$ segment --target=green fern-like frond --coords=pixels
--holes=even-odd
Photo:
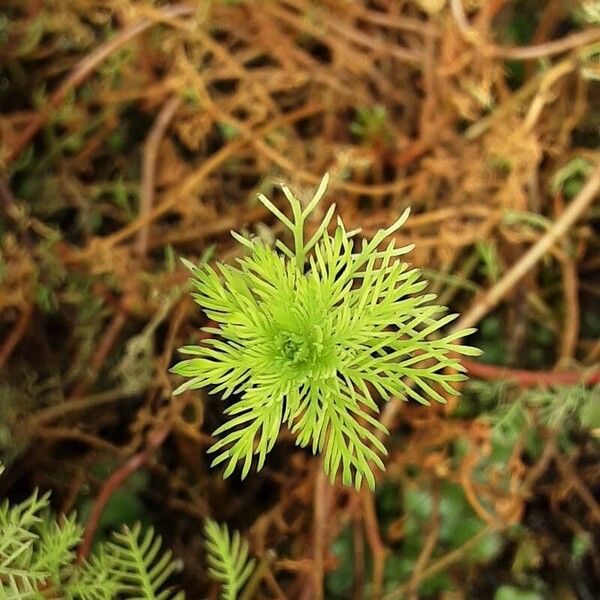
[[[40,525],[39,532],[38,551],[32,565],[34,570],[50,572],[50,577],[53,582],[60,583],[62,570],[74,561],[75,555],[74,549],[80,542],[83,528],[78,524],[74,515],[57,519],[46,515]]]
[[[18,579],[11,579],[8,581],[3,583],[0,589],[0,600],[58,600],[55,596],[45,595],[40,592],[38,586],[26,578],[22,577]]]
[[[13,526],[24,531],[28,531],[40,525],[43,521],[42,513],[48,506],[49,494],[45,494],[41,496],[36,490],[31,496],[24,501],[15,505],[10,505],[6,499],[0,503],[0,527],[4,527]]]
[[[506,444],[513,445],[525,430],[533,428],[538,424],[551,429],[567,431],[571,428],[579,427],[596,432],[600,426],[600,386],[589,387],[584,385],[558,386],[526,390],[519,393],[516,397],[502,398],[494,409],[486,413],[483,418],[493,425],[493,432],[496,438]]]
[[[477,355],[480,351],[457,344],[457,340],[472,333],[473,329],[440,336],[439,331],[457,316],[432,303],[436,296],[422,293],[427,284],[420,279],[420,272],[399,259],[413,247],[397,247],[393,236],[408,218],[408,209],[391,227],[378,231],[372,239],[355,242],[354,232],[347,232],[339,219],[333,237],[327,233],[335,209],[332,205],[310,239],[305,238],[305,223],[325,191],[327,175],[305,209],[285,185],[283,190],[293,212],[291,220],[265,196],[259,198],[290,231],[294,240],[289,248],[278,240],[275,250],[264,243],[233,236],[249,250],[249,255],[232,265],[192,267],[194,299],[219,327],[205,329],[213,335],[200,346],[186,346],[179,351],[192,357],[176,365],[172,371],[189,378],[177,391],[206,387],[224,397],[241,396],[225,410],[230,419],[213,433],[222,436],[208,451],[218,453],[212,464],[226,463],[225,478],[242,462],[242,478],[246,477],[256,457],[259,470],[277,439],[281,426],[286,423],[296,435],[297,444],[324,454],[324,467],[331,480],[341,471],[343,482],[359,488],[364,478],[372,489],[375,483],[372,464],[382,469],[386,449],[375,432],[386,430],[375,417],[379,409],[377,400],[398,397],[428,404],[430,399],[444,402],[441,392],[456,394],[453,383],[464,378],[455,354]]]
[[[175,593],[170,588],[164,588],[165,581],[179,568],[177,562],[173,560],[171,551],[161,551],[161,538],[155,535],[154,530],[150,528],[143,532],[140,525],[136,524],[133,528],[125,527],[122,532],[114,533],[114,541],[109,544],[107,551],[113,561],[112,571],[126,597],[132,600],[182,600],[184,595]]]
[[[48,563],[44,564],[36,560],[40,537],[39,529],[43,521],[42,513],[47,509],[49,494],[41,496],[36,491],[27,500],[12,506],[5,500],[0,505],[0,592],[9,596],[17,598],[16,593],[22,593],[25,598],[38,598],[35,594],[39,586],[49,579],[52,574]],[[48,558],[59,559],[58,555],[53,554],[53,550],[49,549]]]
[[[102,548],[96,554],[77,568],[63,588],[66,600],[111,600],[118,597],[122,587],[118,575],[115,575],[115,560]]]
[[[255,561],[248,558],[249,550],[247,541],[243,540],[236,530],[231,537],[226,525],[220,525],[209,518],[205,522],[205,544],[210,575],[222,586],[221,600],[236,600],[238,594],[254,570]]]
[[[74,515],[55,518],[49,511],[49,494],[41,495],[36,491],[22,503],[12,505],[6,500],[0,503],[0,600],[112,600],[119,598],[134,600],[183,600],[184,596],[164,587],[166,580],[178,568],[170,552],[161,552],[161,539],[150,529],[143,534],[139,525],[115,535],[115,540],[104,544],[89,560],[77,563],[74,550],[81,542],[82,530]],[[0,462],[0,475],[4,467]]]

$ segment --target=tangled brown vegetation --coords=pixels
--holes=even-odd
[[[596,383],[600,349],[596,325],[599,284],[597,192],[600,188],[599,25],[576,21],[569,3],[441,0],[202,2],[175,4],[145,0],[5,0],[0,8],[0,149],[2,226],[0,292],[0,450],[9,469],[2,486],[13,494],[35,485],[52,488],[61,511],[97,498],[89,513],[84,555],[110,498],[142,465],[151,481],[139,488],[148,516],[166,529],[167,542],[184,562],[184,583],[194,598],[210,585],[201,561],[201,521],[210,514],[245,531],[258,557],[277,551],[262,567],[264,597],[323,598],[325,576],[339,565],[329,548],[347,526],[353,534],[354,597],[361,598],[367,582],[372,597],[417,597],[421,584],[440,572],[450,572],[486,534],[503,532],[537,514],[543,557],[550,570],[564,559],[552,546],[553,538],[595,530],[581,586],[600,581],[598,432],[584,435],[569,453],[559,444],[556,427],[542,427],[543,446],[534,461],[525,458],[526,432],[522,430],[505,463],[491,462],[493,426],[478,413],[456,416],[456,402],[426,409],[395,401],[380,416],[393,434],[384,483],[428,491],[432,514],[410,576],[386,586],[385,562],[407,535],[402,514],[384,526],[377,494],[328,486],[314,457],[283,441],[263,472],[241,485],[208,468],[205,452],[222,411],[219,403],[193,391],[173,398],[174,379],[167,374],[176,347],[200,339],[203,321],[186,293],[186,274],[174,257],[234,259],[237,250],[228,231],[246,229],[269,239],[280,233],[255,199],[259,191],[277,198],[275,183],[283,179],[294,189],[313,188],[326,170],[332,174],[328,202],[335,201],[347,228],[361,227],[365,237],[394,220],[409,205],[413,211],[398,241],[417,245],[411,259],[432,279],[433,291],[463,314],[459,326],[479,325],[493,310],[507,354],[502,366],[530,369],[508,371],[467,362],[473,376],[491,380],[507,374],[525,387],[537,384]],[[457,547],[439,546],[441,490],[444,483],[458,484],[483,528]],[[459,571],[456,597],[487,597],[481,567]],[[541,324],[551,337],[540,358],[523,360],[536,341],[531,329]],[[523,10],[531,14],[527,45],[520,45],[514,26]],[[578,578],[568,571],[554,590]],[[499,574],[510,561],[509,550],[499,560]]]

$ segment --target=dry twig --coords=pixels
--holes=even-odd
[[[7,164],[17,159],[54,111],[60,106],[70,92],[77,87],[90,76],[105,59],[118,49],[154,24],[155,22],[146,17],[129,26],[100,46],[87,56],[82,59],[52,94],[43,110],[37,113],[31,120],[19,137],[14,143],[6,159]],[[161,14],[165,21],[173,18],[192,15],[195,9],[191,6],[181,5],[174,5],[161,10]]]
[[[454,325],[452,330],[456,331],[474,326],[488,313],[508,294],[513,287],[551,248],[554,244],[566,234],[570,228],[592,203],[600,190],[600,166],[597,166],[594,170],[577,196],[573,199],[560,217],[537,243],[503,276],[501,280],[482,296],[474,304]]]

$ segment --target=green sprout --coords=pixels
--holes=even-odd
[[[393,137],[391,128],[389,122],[389,116],[385,106],[377,105],[372,107],[365,107],[357,108],[355,120],[351,124],[349,128],[351,133],[362,141],[372,146],[381,143],[389,143]]]
[[[194,299],[218,326],[203,328],[212,335],[199,346],[185,346],[179,351],[193,357],[174,366],[172,371],[189,379],[174,392],[207,387],[213,392],[234,400],[224,411],[230,417],[213,435],[223,436],[208,451],[218,454],[212,464],[228,463],[223,476],[229,477],[239,462],[243,461],[242,478],[246,477],[256,456],[259,471],[285,423],[296,436],[296,444],[324,454],[323,468],[332,481],[341,469],[343,483],[359,488],[364,477],[372,489],[375,484],[372,465],[385,469],[381,457],[387,450],[379,438],[388,431],[373,415],[379,412],[378,399],[410,398],[427,405],[430,398],[444,403],[441,391],[457,394],[452,384],[465,378],[455,354],[478,355],[478,349],[458,345],[457,340],[474,332],[470,328],[432,340],[428,338],[456,318],[443,307],[431,304],[436,295],[421,293],[428,283],[420,279],[420,271],[400,260],[413,246],[397,247],[393,235],[408,219],[408,208],[391,227],[378,231],[371,240],[354,241],[355,232],[347,232],[339,218],[333,236],[327,232],[336,207],[332,205],[312,236],[305,240],[305,223],[324,194],[328,181],[327,174],[305,208],[286,186],[281,186],[293,212],[290,219],[262,194],[258,198],[289,229],[294,239],[291,248],[278,241],[274,249],[259,240],[248,240],[232,232],[233,237],[247,248],[248,256],[237,260],[237,265],[197,266],[184,261],[193,274]]]

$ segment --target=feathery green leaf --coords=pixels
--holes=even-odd
[[[222,588],[221,600],[236,600],[238,594],[254,570],[255,560],[248,558],[249,550],[247,541],[243,540],[236,530],[231,537],[226,525],[221,525],[210,519],[206,519],[204,528],[205,536],[205,544],[210,575],[221,584]]]
[[[332,480],[341,471],[343,483],[359,487],[365,478],[370,488],[375,485],[372,465],[382,469],[385,450],[374,431],[386,432],[374,416],[379,410],[378,399],[409,398],[428,405],[430,398],[444,403],[443,393],[456,394],[453,383],[465,378],[454,354],[476,355],[478,351],[455,342],[471,330],[440,337],[440,331],[457,316],[431,303],[436,296],[422,293],[427,284],[420,277],[420,272],[399,259],[413,246],[397,247],[393,236],[408,218],[408,208],[393,225],[358,243],[339,220],[333,236],[327,232],[334,210],[330,209],[314,235],[305,242],[305,223],[326,189],[327,176],[305,209],[286,186],[282,189],[292,209],[292,220],[263,195],[259,198],[292,233],[293,243],[289,248],[279,242],[274,249],[259,241],[244,243],[251,253],[232,265],[193,267],[193,298],[219,327],[209,330],[215,335],[200,346],[187,346],[180,351],[191,356],[171,370],[189,379],[177,391],[207,387],[212,394],[238,398],[224,410],[230,419],[213,433],[223,435],[209,451],[217,454],[212,465],[225,464],[224,477],[229,476],[240,462],[242,479],[247,476],[255,459],[260,470],[284,423],[296,434],[297,444],[324,454],[324,468]]]
[[[155,535],[154,530],[150,528],[143,532],[140,525],[136,524],[133,528],[124,527],[122,531],[113,534],[115,540],[108,545],[107,552],[113,561],[112,570],[117,580],[121,585],[121,591],[132,600],[180,600],[184,596],[174,593],[170,588],[164,588],[165,581],[179,568],[178,563],[172,559],[172,552],[161,550],[161,538]]]

